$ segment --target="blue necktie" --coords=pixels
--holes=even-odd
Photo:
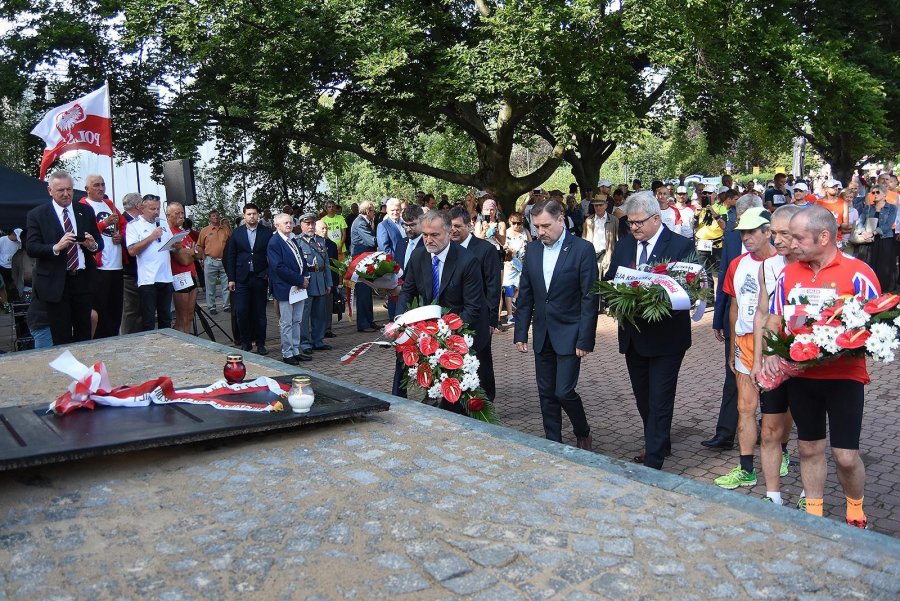
[[[647,254],[648,242],[646,241],[641,241],[642,248],[639,260],[639,265],[643,265],[647,263],[648,259],[648,252]]]
[[[440,273],[439,268],[440,264],[440,260],[436,255],[432,259],[432,302],[436,302],[438,299],[440,288]]]

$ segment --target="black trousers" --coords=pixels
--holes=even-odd
[[[661,470],[666,453],[671,449],[671,427],[678,376],[684,353],[651,357],[645,357],[635,352],[632,346],[625,354],[626,362],[637,407],[644,426],[645,448],[645,466]]]
[[[407,398],[407,389],[402,385],[403,374],[409,369],[403,361],[400,353],[395,353],[396,357],[395,370],[393,381],[391,394],[403,398]]]
[[[142,322],[142,331],[152,331],[158,323],[159,329],[171,327],[171,308],[173,297],[173,287],[171,283],[155,283],[137,287],[141,298]]]
[[[476,356],[479,361],[478,374],[481,387],[484,391],[488,401],[494,402],[496,394],[495,376],[492,355],[492,350],[490,341],[489,341],[482,350],[476,352]]]
[[[735,439],[738,419],[737,394],[737,388],[735,375],[727,365],[730,346],[730,338],[725,338],[725,376],[722,391],[722,395],[720,409],[716,429],[716,435],[724,439],[732,441]]]
[[[256,275],[250,275],[248,281],[244,283],[236,283],[232,299],[232,304],[237,320],[242,344],[246,346],[251,344],[255,340],[258,346],[264,346],[266,337],[266,316],[268,285],[268,280]]]
[[[572,424],[574,433],[579,439],[588,436],[590,432],[582,401],[575,390],[580,372],[581,359],[574,354],[568,355],[560,355],[555,352],[548,336],[541,352],[535,352],[536,379],[546,439],[562,442],[562,413],[564,409]]]
[[[123,281],[123,270],[105,270],[99,269],[95,272],[92,295],[92,305],[98,316],[98,322],[94,337],[99,338],[111,337],[119,334],[122,319],[124,298]]]
[[[91,340],[91,314],[92,296],[91,291],[92,279],[85,270],[81,270],[65,275],[66,280],[61,300],[57,302],[46,302],[47,310],[54,345],[58,345],[87,340]]]

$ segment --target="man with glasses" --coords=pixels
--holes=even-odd
[[[405,274],[411,255],[422,246],[421,218],[424,212],[421,206],[416,204],[410,204],[402,211],[402,225],[407,235],[399,244],[396,250],[395,259]],[[392,394],[403,398],[407,397],[406,389],[402,384],[402,378],[405,366],[399,353],[396,358],[395,373],[392,388]]]
[[[363,201],[359,206],[359,216],[354,220],[350,230],[351,248],[351,256],[355,257],[364,252],[373,252],[377,250],[376,241],[374,232],[375,204],[371,201]],[[357,331],[371,333],[378,331],[374,318],[372,290],[369,286],[361,284],[354,287],[354,296],[356,300],[357,318]]]
[[[848,232],[853,228],[850,222],[849,205],[839,196],[843,186],[839,180],[834,179],[829,179],[824,186],[825,196],[814,203],[825,208],[831,212],[838,224],[837,243],[839,248],[843,247],[843,238],[844,232]]]
[[[649,322],[638,317],[635,325],[620,321],[618,331],[619,351],[624,354],[638,410],[644,425],[645,450],[633,460],[655,469],[661,469],[665,457],[671,453],[671,426],[678,375],[684,355],[692,343],[689,311],[673,311],[671,316],[656,322]],[[625,203],[624,208],[632,235],[621,240],[616,244],[609,269],[604,276],[604,280],[612,280],[620,267],[629,268],[664,261],[681,261],[693,253],[693,246],[688,239],[670,232],[661,222],[658,202],[651,192],[633,194]]]
[[[694,237],[695,212],[688,199],[687,187],[682,185],[677,187],[675,196],[676,202],[675,208],[678,212],[681,218],[680,229],[678,233],[692,240]]]

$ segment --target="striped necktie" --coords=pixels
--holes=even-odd
[[[435,256],[432,259],[432,303],[438,300],[440,289],[440,261],[439,257]]]
[[[67,254],[67,271],[74,272],[78,267],[78,254],[77,243],[74,243],[68,247]],[[66,233],[75,233],[67,208],[63,208],[63,224]]]

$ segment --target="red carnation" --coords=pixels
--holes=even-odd
[[[393,255],[391,254],[386,254],[385,259],[385,261],[390,262],[394,261],[393,260]]]
[[[374,273],[376,268],[375,267],[374,265],[368,265],[366,268],[366,272],[369,274]]]
[[[462,357],[459,353],[453,352],[446,352],[439,358],[439,364],[449,370],[455,370],[461,368],[464,362]]]
[[[692,284],[696,281],[697,277],[698,277],[696,273],[690,272],[688,272],[685,277],[685,280],[688,285]]]
[[[863,307],[864,311],[872,315],[889,310],[900,304],[900,296],[893,294],[887,293],[870,301]]]
[[[450,350],[463,355],[468,354],[469,348],[463,337],[457,334],[454,334],[449,336],[446,342],[446,347]]]
[[[450,377],[447,377],[441,384],[441,389],[442,395],[449,403],[456,403],[459,399],[462,392],[460,383],[458,379]]]
[[[800,362],[815,359],[820,355],[820,349],[814,342],[806,343],[794,342],[790,348],[790,355],[793,360]]]
[[[631,282],[630,282],[629,286],[634,288],[640,286],[640,282],[636,280]]]
[[[468,407],[469,411],[475,412],[480,411],[485,408],[485,403],[482,399],[478,398],[473,398],[468,401]]]
[[[439,342],[435,338],[426,335],[421,337],[418,342],[419,350],[426,356],[430,356],[434,354],[439,347]]]
[[[457,314],[449,313],[443,316],[444,321],[451,331],[455,331],[463,326],[463,322]]]
[[[662,263],[656,265],[651,268],[651,273],[657,274],[668,275],[668,266]]]
[[[423,363],[418,366],[416,374],[416,382],[423,388],[430,388],[433,383],[433,373],[429,363]]]
[[[862,347],[871,335],[869,331],[864,328],[860,328],[858,329],[845,331],[836,338],[836,344],[843,349],[857,349]]]

